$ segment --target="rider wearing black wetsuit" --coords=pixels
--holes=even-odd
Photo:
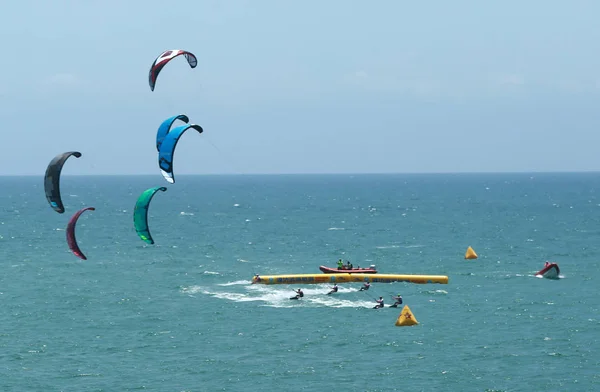
[[[304,295],[301,289],[299,289],[295,291],[297,294],[296,296],[291,298],[292,299],[299,299],[303,297]]]

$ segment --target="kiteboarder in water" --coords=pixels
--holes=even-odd
[[[393,305],[389,306],[392,307],[397,307],[397,306],[402,304],[403,302],[402,296],[399,293],[396,297],[392,297],[393,300],[395,301]]]
[[[370,283],[369,282],[365,282],[363,285],[363,287],[361,287],[359,291],[364,291],[369,290],[370,287]]]
[[[384,301],[382,297],[380,295],[379,300],[376,300],[377,304],[373,309],[383,308],[384,306]]]
[[[329,295],[333,293],[336,293],[338,291],[338,287],[337,284],[334,283],[334,285],[331,289],[331,291],[326,294]]]
[[[295,296],[290,298],[290,299],[294,299],[297,300],[303,297],[304,295],[303,291],[301,289],[298,289],[294,291],[298,294]]]

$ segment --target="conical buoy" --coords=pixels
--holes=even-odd
[[[465,254],[465,259],[477,259],[478,257],[476,253],[471,246],[469,246]]]
[[[398,326],[409,326],[416,325],[419,323],[418,322],[407,305],[405,305],[401,312],[401,313],[396,321],[395,325]]]

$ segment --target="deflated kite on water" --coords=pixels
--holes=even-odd
[[[71,251],[78,257],[84,260],[87,260],[87,257],[83,254],[78,245],[76,240],[75,233],[75,227],[78,220],[82,213],[88,210],[93,211],[96,209],[93,207],[86,207],[76,212],[71,218],[68,223],[66,231],[66,236],[68,245]]]
[[[189,123],[189,118],[185,115],[181,114],[179,115],[173,116],[163,121],[158,129],[157,133],[156,140],[157,151],[160,151],[160,146],[166,136],[169,132],[173,123],[177,120],[181,120],[182,122]]]
[[[173,162],[173,155],[178,141],[185,131],[191,128],[202,134],[203,130],[201,126],[194,124],[187,124],[175,128],[166,135],[159,149],[159,167],[164,178],[170,183],[174,183]]]
[[[153,63],[150,69],[149,74],[149,84],[152,91],[154,91],[155,85],[159,74],[166,64],[176,57],[182,55],[185,57],[188,63],[191,68],[195,68],[197,65],[197,60],[196,56],[192,53],[184,50],[167,50],[157,57]]]
[[[59,154],[54,158],[51,161],[46,169],[44,185],[46,197],[51,207],[58,213],[64,213],[65,209],[61,198],[60,187],[60,176],[62,168],[66,160],[71,156],[75,156],[77,158],[81,158],[82,154],[76,151],[72,151]]]
[[[148,213],[149,205],[154,195],[159,191],[167,191],[167,187],[156,187],[145,190],[139,197],[134,208],[134,226],[139,237],[148,244],[154,244],[154,241],[150,233],[148,223]]]

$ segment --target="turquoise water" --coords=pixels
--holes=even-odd
[[[0,243],[4,271],[0,276],[0,391],[371,391],[600,391],[600,320],[597,282],[600,227],[600,174],[377,175],[285,176],[181,176],[170,186],[158,175],[139,177],[62,177],[62,192],[67,213],[59,215],[45,201],[42,177],[0,178]],[[327,296],[330,285],[250,285],[252,274],[320,273],[318,265],[334,265],[338,258],[350,259],[355,265],[375,264],[382,273],[449,275],[449,285],[374,284],[369,292],[358,292],[360,284],[341,285],[339,294]],[[145,188],[165,184],[169,191],[155,195],[150,211],[150,228],[157,245],[147,245],[134,234],[132,213],[136,198]],[[373,310],[374,297],[383,296],[387,303],[400,292],[421,324],[411,327],[394,327],[400,309]],[[82,215],[77,227],[77,239],[88,260],[78,260],[67,248],[64,229],[70,216],[85,205],[97,208]],[[548,260],[559,262],[563,278],[559,280],[538,279],[532,275]],[[289,301],[296,287],[302,287],[306,295],[302,301]],[[468,245],[481,256],[476,261],[462,258]]]

